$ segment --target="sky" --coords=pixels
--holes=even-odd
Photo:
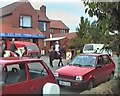
[[[92,21],[96,20],[95,16],[94,18],[90,18],[88,14],[85,14],[85,8],[83,2],[80,0],[68,0],[70,1],[62,0],[28,0],[35,9],[40,9],[41,6],[44,5],[46,6],[46,13],[48,18],[50,19],[57,20],[61,20],[70,30],[70,32],[76,32],[76,27],[80,26],[79,25],[81,15],[82,16],[89,19],[91,21]],[[14,2],[18,1],[20,0],[8,0],[2,1],[0,0],[0,8],[5,6]]]

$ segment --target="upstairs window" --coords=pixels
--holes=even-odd
[[[54,29],[50,29],[50,33],[54,33]]]
[[[32,26],[32,21],[31,16],[20,16],[20,27],[25,28],[31,28]]]
[[[62,34],[66,33],[65,32],[65,30],[61,29],[60,32]]]
[[[47,26],[46,22],[39,22],[39,29],[42,33],[43,32],[47,30]]]

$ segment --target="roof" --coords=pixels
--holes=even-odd
[[[44,39],[44,41],[55,41],[60,40],[65,38],[67,37],[56,37],[52,38]]]
[[[14,41],[14,43],[27,45],[37,45],[35,43],[22,41]]]
[[[50,28],[65,29],[68,29],[69,31],[69,29],[62,21],[58,20],[49,20],[51,21],[50,24]]]
[[[108,54],[96,53],[88,53],[90,54],[86,53],[84,53],[79,55],[83,55],[94,56],[106,55]]]
[[[29,3],[29,5],[33,8],[33,7],[28,0],[20,0],[20,1],[16,1],[17,2],[12,3],[1,8],[0,8],[0,17],[6,16],[12,14],[12,13],[19,5],[22,5],[23,3]],[[36,12],[36,11],[35,12]],[[37,13],[36,14],[37,14]]]
[[[78,35],[75,33],[65,33],[63,34],[53,34],[53,37],[67,37],[68,39],[72,39],[76,37]]]
[[[1,32],[0,33],[8,34],[13,34],[17,36],[17,37],[21,36],[21,34],[25,35],[27,37],[32,37],[33,35],[33,37],[37,36],[41,36],[42,39],[42,37],[45,38],[45,36],[40,30],[34,29],[28,29],[27,27],[27,29],[15,27],[10,27],[9,25],[5,24],[0,24],[1,28],[1,30],[0,31],[3,31]],[[11,35],[11,36],[12,36],[13,35]]]
[[[1,10],[2,14],[0,14],[0,17],[3,16],[7,15],[12,13],[16,8],[17,7],[21,4],[23,3],[18,1],[16,2],[15,2],[11,4],[5,6],[1,8],[0,7],[0,11],[1,9],[2,11]]]
[[[47,17],[45,13],[40,11],[41,10],[36,10],[36,11],[39,16],[39,20],[41,21],[45,21],[50,22],[49,18]]]
[[[22,58],[16,57],[7,57],[9,58],[5,57],[6,58],[3,57],[1,58],[0,59],[0,64],[4,65],[9,64],[17,63],[22,62],[33,61],[42,61],[39,59],[30,59],[27,57]],[[19,63],[21,64],[23,63]]]

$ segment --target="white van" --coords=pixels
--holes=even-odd
[[[104,44],[85,44],[83,49],[83,53],[97,53],[110,54],[112,57],[112,51],[110,49],[108,53],[106,50],[101,50],[104,46]]]

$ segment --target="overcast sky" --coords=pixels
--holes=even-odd
[[[68,2],[65,0],[27,0],[30,1],[32,5],[35,9],[39,9],[42,5],[45,5],[46,6],[46,10],[48,18],[51,19],[58,20],[62,20],[64,24],[65,23],[69,28],[71,33],[72,32],[76,32],[76,27],[78,27],[80,21],[80,17],[83,16],[86,18],[89,18],[89,19],[90,20],[92,21],[96,19],[94,18],[90,18],[89,17],[86,13],[85,15],[85,11],[84,13],[85,9],[83,2],[80,0],[69,0],[69,2]],[[18,0],[7,0],[3,1],[0,1],[0,8],[4,6],[12,3],[16,1],[20,1]]]

